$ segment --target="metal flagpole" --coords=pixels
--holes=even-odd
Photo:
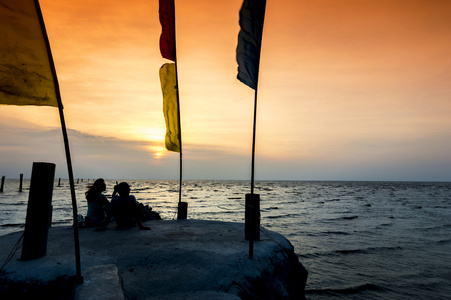
[[[73,221],[74,237],[76,265],[76,278],[77,284],[81,284],[83,280],[81,273],[80,252],[79,240],[78,223],[78,216],[73,172],[71,160],[70,151],[67,132],[65,122],[63,111],[63,106],[55,67],[47,34],[45,29],[45,25],[40,7],[38,0],[35,0],[35,4],[45,42],[46,44],[50,65],[51,70],[53,75],[56,95],[59,111],[62,130],[65,148],[67,165],[70,185],[73,211]]]
[[[260,44],[258,48],[258,53],[256,53],[256,61],[255,70],[256,74],[255,83],[253,127],[252,150],[251,175],[251,193],[246,195],[246,206],[248,222],[246,231],[246,223],[245,226],[245,238],[247,232],[247,237],[249,241],[249,258],[253,259],[254,240],[260,240],[260,195],[254,193],[255,179],[255,159],[256,137],[257,109],[258,84],[260,63],[261,47],[261,39]],[[266,8],[266,2],[265,0],[263,11],[263,17],[264,15],[264,11]],[[261,29],[263,34],[263,19],[262,22],[262,27]]]
[[[254,188],[255,180],[254,182],[255,166],[255,154],[256,134],[256,128],[257,108],[257,96],[258,82],[255,91],[254,103],[253,128],[252,150],[252,154],[251,171],[251,194],[254,194]]]
[[[174,59],[175,65],[176,87],[177,101],[177,107],[178,129],[178,135],[180,152],[179,167],[180,170],[179,191],[178,214],[177,219],[187,219],[187,203],[182,201],[182,174],[183,176],[182,167],[182,137],[181,126],[180,107],[179,92],[178,73],[177,56],[176,37],[175,14],[175,1],[172,9],[174,9],[173,13],[174,19],[174,51],[175,55]]]
[[[246,208],[248,211],[247,215],[249,224],[248,225],[249,254],[249,258],[253,259],[254,240],[260,240],[260,196],[259,194],[254,194],[254,186],[255,182],[254,178],[255,170],[255,160],[256,128],[257,110],[258,80],[255,89],[254,105],[253,128],[252,151],[251,174],[251,193],[246,196]],[[258,67],[257,69],[257,79],[258,77]]]
[[[180,153],[180,173],[179,192],[179,203],[181,203],[182,193],[182,141],[181,126],[180,107],[178,83],[178,78],[177,61],[175,61],[175,70],[176,82],[177,104],[177,108],[178,128],[178,134]]]

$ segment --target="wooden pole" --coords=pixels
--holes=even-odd
[[[53,190],[55,167],[55,163],[35,162],[33,164],[28,203],[22,250],[21,260],[30,260],[42,257],[46,254],[49,227],[51,223],[51,206]]]
[[[2,176],[0,188],[0,192],[3,192],[4,188],[4,186],[5,178],[7,177],[3,176]]]
[[[72,165],[71,159],[68,139],[66,126],[64,116],[60,90],[55,67],[47,34],[42,14],[38,0],[35,0],[35,4],[37,12],[41,26],[43,36],[46,44],[49,61],[51,70],[53,75],[55,88],[56,97],[58,102],[58,106],[60,117],[62,131],[65,149],[71,194],[73,213],[74,244],[75,248],[76,272],[76,280],[77,284],[81,284],[83,280],[81,273],[80,250],[79,240],[78,223],[78,217],[76,197]]]
[[[22,192],[23,180],[23,172],[22,174],[21,172],[20,177],[19,192]]]

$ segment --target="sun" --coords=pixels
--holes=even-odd
[[[150,150],[152,154],[155,159],[162,159],[160,158],[164,157],[165,153],[167,153],[167,151],[164,147],[158,146],[150,146],[149,145],[148,150]]]

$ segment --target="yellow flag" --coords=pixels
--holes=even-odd
[[[41,23],[42,17],[40,13],[38,1],[32,0],[0,0],[0,104],[21,105],[58,106],[54,76],[52,70],[53,64],[50,60],[47,48],[48,43],[44,28],[41,28]]]
[[[179,119],[178,96],[177,92],[176,79],[176,74],[175,63],[165,63],[160,69],[160,78],[163,95],[163,111],[166,123],[166,128],[165,145],[167,150],[176,152],[180,152],[180,144]]]

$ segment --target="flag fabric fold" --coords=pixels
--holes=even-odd
[[[0,104],[19,105],[58,106],[54,76],[47,47],[48,43],[47,38],[42,27],[40,18],[37,11],[35,0],[0,0]]]
[[[238,73],[237,78],[243,83],[255,90],[257,87],[259,67],[263,28],[266,5],[266,0],[244,0],[243,4],[240,11],[239,26],[240,24],[240,31],[238,35],[238,42],[236,50],[236,57],[238,65]]]
[[[177,89],[176,74],[176,69],[175,63],[165,63],[160,69],[160,77],[161,85],[163,96],[163,111],[165,119],[166,125],[165,145],[167,150],[175,152],[180,152],[180,147],[179,116],[179,105]]]
[[[174,0],[159,0],[159,16],[160,22],[162,26],[162,32],[160,38],[160,50],[162,57],[171,60],[175,62],[176,61],[175,26],[175,13]]]

